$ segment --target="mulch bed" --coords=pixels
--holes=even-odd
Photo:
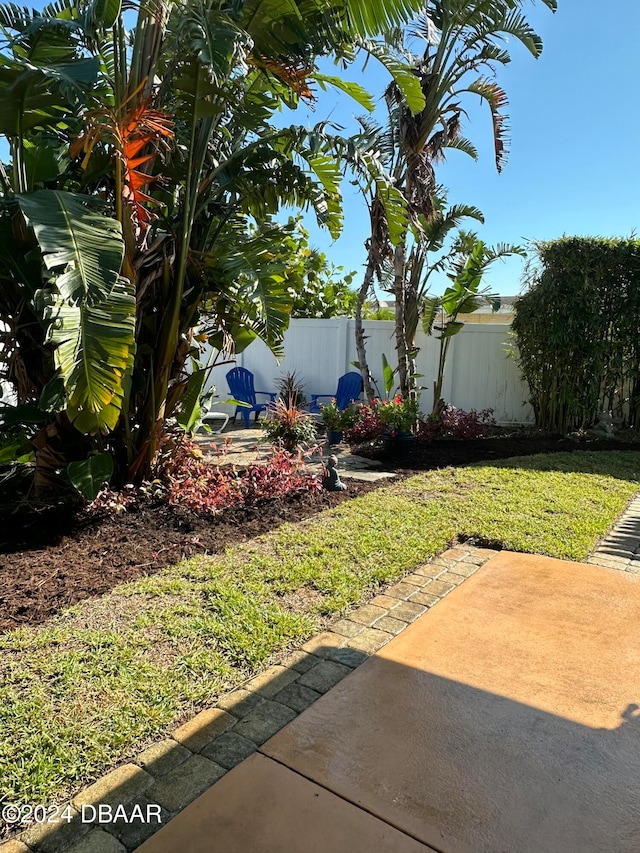
[[[532,430],[517,430],[510,432],[496,430],[495,434],[483,438],[462,440],[448,439],[440,439],[428,444],[415,444],[410,457],[405,463],[401,459],[394,465],[385,466],[390,470],[399,470],[420,471],[449,466],[461,466],[476,462],[539,454],[582,451],[604,451],[627,450],[640,451],[640,442],[633,440],[574,439],[548,433],[538,433]],[[358,452],[364,455],[374,455],[364,447]]]
[[[230,510],[212,520],[200,518],[176,508],[148,503],[118,516],[90,517],[82,512],[75,514],[66,507],[51,507],[20,515],[13,513],[0,515],[0,631],[40,623],[78,601],[107,592],[117,584],[151,574],[186,557],[221,552],[229,546],[272,530],[284,521],[296,522],[339,503],[385,485],[385,481],[373,484],[350,480],[348,492],[308,494],[267,502],[259,507]],[[577,450],[640,450],[638,443],[615,441],[578,442],[557,436],[521,432],[495,435],[481,439],[461,441],[440,440],[424,446],[418,445],[408,460],[385,460],[385,467],[405,475],[434,468],[514,456]],[[359,453],[373,455],[377,451],[364,448]]]

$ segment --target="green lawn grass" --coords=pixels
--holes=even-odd
[[[56,802],[123,759],[134,756],[146,741],[164,736],[179,721],[215,701],[216,697],[316,630],[323,617],[343,612],[386,582],[393,581],[446,548],[453,539],[473,535],[501,543],[509,549],[583,560],[639,488],[640,454],[619,452],[581,453],[531,457],[426,473],[369,493],[298,524],[286,524],[271,533],[228,550],[224,555],[187,560],[156,575],[116,588],[111,594],[80,604],[40,628],[15,630],[0,637],[0,799],[23,803]]]

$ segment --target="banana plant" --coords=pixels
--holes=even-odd
[[[149,474],[166,418],[191,411],[196,384],[186,368],[197,355],[198,328],[210,326],[211,338],[230,354],[258,335],[277,351],[288,321],[292,297],[283,275],[277,229],[268,224],[283,205],[310,207],[335,236],[341,227],[339,147],[322,129],[274,128],[269,119],[283,103],[294,107],[303,99],[313,99],[313,86],[339,86],[370,108],[372,99],[359,87],[319,73],[315,60],[329,54],[347,64],[365,52],[381,61],[410,102],[423,102],[413,73],[387,51],[383,35],[391,28],[406,23],[419,7],[417,0],[290,0],[246,0],[230,5],[213,0],[175,4],[165,0],[137,7],[131,32],[121,0],[58,0],[37,13],[10,4],[0,5],[0,132],[9,142],[10,163],[0,167],[0,319],[5,327],[7,377],[18,391],[19,402],[35,410],[41,426],[35,440],[40,483],[47,487],[70,460],[92,459],[103,446],[114,455],[117,480],[138,480]],[[74,482],[96,482],[90,471],[107,469],[91,463],[87,478],[73,468]]]
[[[440,345],[436,379],[434,385],[434,398],[433,413],[437,412],[441,404],[442,389],[447,357],[452,338],[460,332],[464,325],[459,316],[473,313],[489,301],[494,311],[500,308],[500,298],[488,288],[480,289],[483,278],[490,266],[498,260],[514,255],[525,257],[526,253],[522,247],[508,244],[500,244],[494,248],[486,245],[475,233],[461,231],[446,256],[441,260],[440,268],[445,269],[450,282],[441,297],[423,297],[422,314],[422,329],[428,335],[436,332]]]

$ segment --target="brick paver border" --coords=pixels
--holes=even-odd
[[[606,536],[601,540],[585,562],[601,566],[640,575],[640,494],[633,498]]]
[[[120,766],[74,796],[69,804],[73,820],[60,824],[34,824],[17,837],[0,845],[0,853],[129,853],[241,761],[422,614],[468,578],[498,551],[461,544],[437,556],[338,621],[282,660],[220,698],[215,708],[204,710],[174,731],[171,736],[151,746],[129,763]],[[148,806],[159,807],[161,823],[118,820],[114,823],[82,822],[98,803],[124,806],[127,816],[137,804],[145,815]]]

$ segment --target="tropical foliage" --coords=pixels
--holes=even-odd
[[[356,292],[350,288],[356,272],[345,272],[344,268],[330,263],[326,254],[310,246],[308,231],[296,220],[296,234],[292,241],[292,252],[287,264],[287,274],[292,275],[293,285],[290,290],[293,301],[291,312],[291,318],[319,318],[326,319],[338,316],[353,316],[355,310]]]
[[[412,109],[421,109],[425,100],[416,79],[380,36],[409,19],[419,5],[415,0],[292,0],[241,0],[230,5],[214,0],[157,1],[136,7],[113,0],[57,0],[40,12],[8,4],[0,6],[0,132],[10,147],[9,163],[0,166],[0,319],[4,348],[4,376],[14,388],[20,408],[3,418],[30,422],[37,463],[37,486],[42,492],[56,483],[59,472],[100,452],[113,457],[117,482],[139,480],[150,473],[168,416],[190,425],[207,375],[198,358],[205,341],[225,358],[260,337],[277,352],[292,309],[293,293],[304,285],[282,249],[293,229],[274,220],[281,206],[310,208],[335,237],[341,228],[338,155],[350,154],[349,143],[331,138],[324,128],[275,127],[270,119],[276,109],[313,98],[314,87],[339,86],[369,109],[372,98],[358,86],[318,72],[317,57],[331,54],[345,66],[364,50],[384,63]],[[376,173],[376,157],[364,156],[358,163]],[[383,169],[375,179],[384,186]]]
[[[298,407],[294,401],[286,401],[278,399],[267,407],[266,417],[262,422],[264,438],[273,444],[281,447],[288,451],[292,451],[302,445],[307,445],[315,441],[316,435],[316,427],[314,419],[307,413]]]
[[[301,469],[298,458],[285,450],[274,448],[272,455],[264,464],[254,463],[237,472],[234,466],[218,467],[204,461],[197,447],[189,441],[181,441],[177,450],[162,470],[163,486],[166,482],[168,504],[185,508],[199,515],[214,516],[229,508],[241,506],[255,506],[275,498],[282,498],[294,494],[318,492],[321,488],[320,479]]]
[[[496,425],[493,409],[465,411],[449,404],[441,406],[424,420],[419,421],[416,436],[418,441],[422,443],[429,443],[438,438],[450,438],[464,440],[479,438],[487,434],[489,428]]]
[[[433,413],[437,412],[442,406],[441,396],[447,357],[452,338],[465,326],[459,316],[473,313],[489,301],[495,311],[501,306],[498,295],[490,292],[489,288],[480,289],[484,274],[495,261],[515,254],[525,256],[525,250],[519,246],[500,244],[496,248],[488,246],[473,233],[460,231],[448,252],[439,259],[420,283],[424,289],[429,274],[435,269],[444,271],[449,279],[449,283],[442,296],[430,297],[419,289],[410,293],[416,302],[415,313],[407,314],[407,334],[414,332],[418,313],[420,313],[424,331],[428,334],[436,333],[440,343],[436,379],[434,385],[434,398]],[[420,247],[415,252],[419,257]]]
[[[406,226],[400,228],[387,217],[388,205],[378,187],[370,181],[363,186],[369,202],[371,233],[368,243],[368,265],[359,295],[361,304],[370,292],[376,276],[381,280],[385,264],[390,265],[395,299],[396,340],[400,388],[403,395],[416,392],[411,363],[411,334],[407,326],[417,322],[415,293],[420,259],[410,252],[413,245],[420,254],[422,239],[431,240],[428,223],[436,215],[445,226],[451,217],[472,216],[480,218],[479,210],[458,208],[445,215],[438,198],[435,167],[450,147],[461,150],[475,159],[478,153],[472,143],[461,134],[466,98],[475,96],[488,105],[492,122],[496,167],[502,170],[508,149],[508,125],[504,109],[507,104],[506,94],[495,80],[496,69],[511,62],[506,40],[519,42],[537,59],[543,44],[524,16],[525,0],[428,0],[410,32],[426,45],[421,56],[403,50],[404,58],[411,64],[424,96],[424,108],[411,110],[393,82],[386,91],[387,120],[383,125],[364,119],[361,145],[366,142],[379,150],[382,161],[394,180],[394,189],[400,193],[407,216]],[[366,371],[364,344],[359,318],[358,356],[364,375]],[[556,10],[556,0],[541,0],[549,9]],[[372,389],[365,378],[365,392],[370,400]]]
[[[418,400],[414,398],[404,398],[399,394],[392,398],[382,401],[377,404],[379,419],[392,434],[399,433],[409,433],[415,426],[418,415]]]

